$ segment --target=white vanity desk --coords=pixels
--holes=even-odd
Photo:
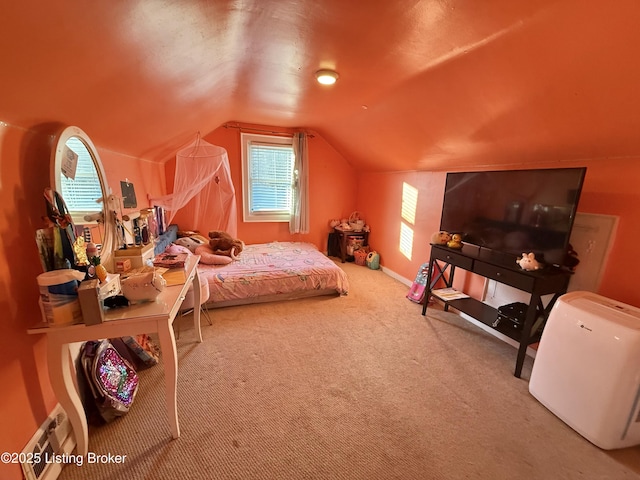
[[[88,451],[88,427],[85,412],[78,393],[73,376],[75,371],[72,364],[69,349],[70,343],[148,333],[157,333],[164,367],[166,411],[173,439],[178,438],[180,434],[177,411],[177,370],[178,364],[175,338],[172,324],[191,284],[193,284],[194,304],[200,305],[200,283],[196,271],[200,256],[190,255],[185,266],[186,280],[184,284],[165,287],[155,301],[136,304],[127,307],[111,309],[105,312],[105,321],[100,324],[87,326],[83,324],[59,327],[37,327],[27,330],[31,334],[47,334],[48,368],[51,384],[58,401],[67,413],[77,442],[77,454],[86,455]],[[200,309],[196,308],[194,312],[194,329],[198,343],[202,341],[200,322]]]

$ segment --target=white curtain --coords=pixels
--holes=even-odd
[[[178,151],[176,158],[176,167],[174,179],[173,193],[160,197],[151,199],[153,205],[162,207],[171,212],[167,224],[171,223],[178,211],[185,208],[185,215],[188,219],[189,224],[184,226],[185,229],[200,229],[204,232],[211,230],[225,230],[233,236],[237,236],[237,221],[234,184],[231,179],[229,160],[225,149],[202,140],[199,135],[193,143]]]
[[[290,234],[299,233],[304,234],[309,233],[309,206],[308,195],[309,171],[307,140],[307,135],[304,133],[295,133],[293,137],[293,149],[295,157],[294,166],[292,192],[292,205],[289,226]]]

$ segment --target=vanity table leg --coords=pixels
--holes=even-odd
[[[165,392],[165,396],[166,410],[170,426],[172,437],[176,440],[180,435],[177,408],[177,369],[178,365],[175,338],[171,322],[167,320],[166,324],[161,326],[158,330],[158,334],[164,368]]]
[[[80,398],[75,386],[73,375],[75,371],[71,363],[69,344],[57,341],[51,334],[48,338],[47,352],[48,368],[51,385],[59,403],[66,413],[71,424],[77,445],[76,450],[79,455],[85,456],[88,451],[88,425],[83,406]]]
[[[194,307],[193,311],[194,325],[194,329],[196,334],[196,338],[199,343],[202,343],[201,324],[200,325],[201,313],[201,289],[200,278],[197,271],[193,279],[192,288],[194,295]]]

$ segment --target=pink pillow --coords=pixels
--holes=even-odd
[[[191,251],[186,247],[179,245],[175,244],[171,244],[165,249],[164,253],[173,254],[177,254],[184,253],[191,254]]]
[[[195,254],[201,256],[200,263],[204,264],[217,265],[225,265],[230,263],[234,260],[230,257],[221,255],[214,254],[213,251],[209,245],[201,245],[195,249]]]

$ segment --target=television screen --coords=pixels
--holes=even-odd
[[[574,168],[447,173],[440,229],[448,232],[461,234],[463,242],[485,248],[497,253],[503,253],[514,259],[525,253],[534,252],[538,260],[546,264],[563,265],[586,171],[586,167]]]

